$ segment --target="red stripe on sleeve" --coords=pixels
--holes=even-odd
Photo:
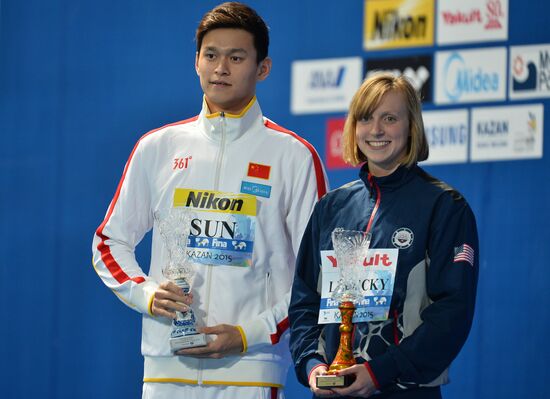
[[[318,199],[320,199],[326,192],[326,185],[323,172],[322,167],[321,161],[314,147],[306,140],[299,136],[295,133],[280,126],[271,121],[266,119],[265,122],[265,126],[274,130],[285,133],[289,134],[295,138],[307,147],[312,155],[314,164],[316,179],[317,183]]]
[[[397,310],[394,310],[393,327],[394,339],[394,343],[397,345],[399,345],[398,325],[398,314]]]
[[[127,275],[114,258],[110,250],[110,246],[105,243],[110,238],[103,234],[104,227],[108,223],[120,194],[121,189],[129,166],[135,152],[140,142],[149,135],[167,127],[188,123],[195,120],[199,117],[197,116],[181,121],[166,125],[148,132],[139,139],[132,151],[125,166],[123,173],[105,219],[101,224],[96,231],[96,233],[101,239],[97,247],[101,254],[101,259],[114,278],[121,284],[129,280],[136,282],[138,284],[146,280],[142,277],[136,277],[132,278]]]
[[[277,325],[277,331],[275,334],[271,334],[271,336],[270,336],[272,344],[274,344],[278,343],[282,335],[289,327],[289,321],[288,317],[284,319]]]
[[[369,374],[374,384],[377,389],[380,389],[380,385],[377,380],[368,362],[364,362],[366,363],[363,363]]]

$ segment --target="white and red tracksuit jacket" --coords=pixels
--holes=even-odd
[[[100,278],[126,304],[143,314],[142,353],[145,359],[144,382],[176,382],[192,384],[283,386],[290,361],[287,338],[288,322],[287,312],[296,256],[302,235],[315,203],[327,191],[326,177],[319,156],[310,144],[295,134],[264,118],[257,100],[253,99],[240,115],[218,113],[210,114],[205,102],[200,114],[196,117],[151,131],[139,140],[126,164],[122,178],[102,224],[98,228],[93,239],[93,264]],[[159,233],[154,225],[153,212],[175,206],[194,207],[197,215],[191,230],[190,242],[198,242],[197,247],[189,250],[201,250],[200,245],[241,245],[230,249],[249,251],[237,267],[219,261],[231,253],[228,249],[211,249],[211,253],[219,259],[194,264],[195,274],[192,281],[193,307],[198,327],[225,323],[238,326],[245,342],[245,351],[241,354],[218,359],[201,359],[172,355],[169,344],[171,321],[165,318],[152,316],[150,309],[153,294],[163,279],[161,270],[167,256]],[[151,261],[148,274],[136,261],[134,248],[153,227]],[[235,208],[230,201],[242,195],[256,202],[244,215],[230,215]],[[221,214],[232,217],[233,223],[216,222],[210,217]],[[246,238],[234,236],[243,223],[249,223]]]

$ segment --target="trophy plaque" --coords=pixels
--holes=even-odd
[[[332,241],[340,276],[335,289],[332,293],[332,298],[340,303],[338,307],[341,315],[340,334],[340,343],[337,353],[326,374],[316,377],[317,388],[328,389],[335,387],[347,387],[353,382],[352,376],[337,376],[336,373],[341,370],[357,364],[353,355],[352,341],[353,325],[352,320],[355,309],[355,304],[363,299],[363,294],[360,288],[360,278],[359,274],[363,262],[369,249],[371,234],[360,231],[345,230],[337,227],[332,233]]]
[[[173,282],[181,288],[186,295],[190,290],[190,281],[193,275],[193,266],[186,255],[187,243],[190,230],[190,223],[193,218],[192,214],[187,208],[181,207],[155,211],[154,218],[157,223],[157,227],[162,238],[165,247],[168,253],[168,260],[162,270],[164,277]],[[181,349],[202,346],[206,345],[206,334],[198,333],[195,326],[195,316],[190,306],[187,311],[183,312],[176,311],[176,319],[172,319],[172,328],[169,342],[172,351],[175,352]]]

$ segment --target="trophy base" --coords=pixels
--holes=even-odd
[[[320,375],[316,377],[317,388],[322,389],[341,388],[349,386],[353,383],[354,379],[352,375],[346,375],[340,376],[328,374],[324,375]]]
[[[195,347],[206,346],[206,335],[201,333],[187,335],[175,338],[170,338],[170,342],[171,350],[175,352],[181,349],[183,349]]]

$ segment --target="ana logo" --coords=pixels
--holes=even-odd
[[[499,20],[504,17],[504,14],[500,0],[488,0],[486,8],[486,16],[488,21],[486,25],[485,24],[485,29],[502,29],[502,25]]]
[[[445,93],[451,101],[458,101],[463,95],[468,94],[494,92],[498,92],[499,88],[499,77],[497,73],[492,73],[484,72],[480,66],[475,69],[467,67],[463,58],[458,52],[453,52],[446,62],[444,67],[445,85]]]
[[[345,66],[341,66],[336,69],[314,70],[311,73],[310,78],[309,85],[311,89],[319,89],[336,88],[340,87],[344,77],[346,70]]]
[[[398,229],[393,233],[392,238],[392,242],[395,247],[401,249],[409,248],[412,244],[414,239],[414,233],[409,229],[404,227]]]
[[[175,158],[174,161],[172,170],[184,169],[187,169],[189,166],[190,161],[192,158],[192,156],[187,156],[189,157],[181,158]]]

